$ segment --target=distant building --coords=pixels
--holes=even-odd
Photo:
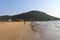
[[[8,19],[9,22],[12,22],[12,19]]]

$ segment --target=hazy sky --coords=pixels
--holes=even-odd
[[[0,0],[0,15],[12,15],[21,13],[26,12],[32,10],[37,10],[42,11],[54,16],[59,17],[60,17],[60,0]]]

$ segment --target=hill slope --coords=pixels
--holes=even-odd
[[[56,20],[60,20],[60,19],[49,15],[43,12],[39,11],[29,11],[31,12],[21,13],[23,14],[14,15],[12,19],[19,19],[26,20],[39,21],[43,21]]]
[[[47,21],[56,20],[60,20],[60,18],[57,18],[49,15],[44,12],[38,11],[31,11],[24,13],[11,16],[0,16],[0,21],[3,20],[3,21],[7,21],[8,19],[12,19],[12,21],[18,21],[22,20],[29,21]]]

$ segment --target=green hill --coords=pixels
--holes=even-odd
[[[35,21],[47,21],[56,20],[60,20],[60,19],[49,15],[44,12],[38,11],[30,11],[28,12],[16,15],[14,15],[12,19],[14,20],[18,19],[28,21],[32,21],[30,20]]]
[[[0,21],[9,21],[7,20],[12,19],[12,21],[18,21],[22,20],[27,21],[49,21],[60,20],[60,18],[57,18],[49,15],[44,12],[38,11],[30,11],[28,12],[19,14],[11,16],[6,15],[4,16],[0,16]]]

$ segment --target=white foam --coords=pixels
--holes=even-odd
[[[36,27],[40,36],[42,40],[60,40],[60,23],[56,22],[58,21],[54,22],[56,21],[51,21],[41,22],[37,21],[39,22],[33,22],[32,25],[36,25]]]

